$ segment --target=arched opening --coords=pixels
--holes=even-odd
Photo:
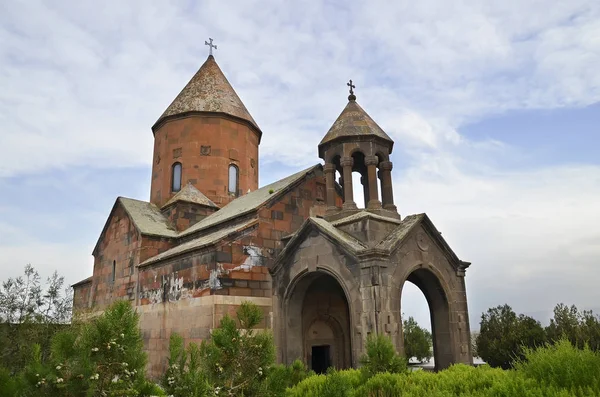
[[[369,198],[369,190],[367,170],[365,163],[365,156],[361,151],[357,151],[352,154],[353,162],[352,172],[353,186],[353,192],[354,200],[358,208],[365,208]]]
[[[411,273],[402,287],[401,298],[401,312],[405,321],[411,315],[421,327],[430,329],[432,342],[433,358],[427,365],[437,371],[449,367],[453,362],[453,347],[451,339],[450,326],[449,303],[445,291],[437,277],[432,271],[420,267]]]
[[[323,373],[330,367],[341,369],[350,367],[352,362],[350,340],[350,313],[348,301],[342,287],[334,277],[324,272],[312,272],[303,276],[295,285],[285,302],[286,320],[284,347],[285,351],[284,361],[290,363],[299,358],[311,369],[318,373]]]
[[[238,196],[239,186],[239,170],[237,166],[233,164],[232,163],[229,167],[228,190],[229,193],[235,195],[236,197]]]
[[[172,192],[178,192],[181,190],[182,180],[182,164],[178,162],[177,162],[173,164],[172,169],[172,183],[171,188]]]

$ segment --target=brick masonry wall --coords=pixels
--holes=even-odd
[[[108,221],[108,225],[103,236],[101,236],[98,246],[94,254],[94,265],[92,295],[93,306],[98,309],[102,309],[117,299],[126,299],[133,300],[135,296],[135,281],[134,277],[135,267],[139,262],[139,255],[142,239],[135,226],[121,206],[117,207]],[[115,265],[114,280],[113,279],[113,264]]]
[[[166,250],[173,246],[173,242],[164,238],[141,235],[127,214],[121,206],[117,206],[108,221],[107,227],[104,233],[100,238],[98,246],[94,253],[94,268],[90,295],[91,305],[95,309],[102,309],[117,299],[126,299],[132,301],[135,305],[137,274],[137,264]],[[113,277],[113,262],[115,266]],[[83,292],[77,292],[82,296]]]
[[[182,231],[187,229],[193,225],[216,211],[217,209],[213,207],[208,207],[193,203],[180,201],[163,209],[162,212],[168,219],[171,224],[175,227],[177,231]]]
[[[92,282],[91,281],[74,286],[73,303],[73,311],[75,312],[89,308],[90,302],[90,295],[92,286]]]
[[[161,207],[172,197],[171,188],[171,175],[172,165],[176,162],[182,163],[182,186],[190,182],[216,204],[222,207],[234,198],[228,192],[228,170],[230,164],[235,164],[239,170],[239,195],[258,188],[258,136],[248,125],[241,122],[215,115],[194,116],[168,121],[155,133],[155,138],[151,188],[151,202]]]

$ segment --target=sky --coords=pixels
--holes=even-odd
[[[93,261],[91,253],[117,195],[148,200],[153,141],[150,128],[207,57],[206,39],[215,38],[217,62],[264,133],[260,147],[260,182],[261,186],[318,162],[317,145],[346,104],[348,79],[354,82],[359,103],[395,141],[392,157],[395,201],[402,216],[425,211],[460,258],[473,263],[466,273],[471,329],[477,329],[482,311],[504,303],[545,323],[558,302],[600,311],[600,2],[592,0],[420,1],[232,1],[166,2],[130,1],[34,1],[0,3],[0,266],[2,279],[19,275],[28,262],[46,276],[56,269],[71,284],[91,275]],[[427,302],[415,286],[409,286],[402,297],[402,311],[429,327]]]

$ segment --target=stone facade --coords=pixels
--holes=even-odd
[[[225,315],[233,316],[241,303],[249,300],[263,309],[264,321],[259,327],[274,332],[279,362],[289,363],[299,358],[320,373],[330,366],[341,368],[356,367],[368,334],[389,334],[398,351],[402,351],[401,291],[407,280],[420,287],[430,304],[436,368],[444,368],[454,362],[471,363],[469,324],[464,277],[469,263],[459,260],[424,213],[401,218],[394,203],[390,159],[393,142],[356,102],[354,95],[318,147],[323,162],[258,189],[258,148],[262,132],[235,93],[211,56],[153,127],[155,142],[150,202],[118,197],[95,247],[93,276],[74,285],[74,311],[98,313],[115,300],[128,299],[140,314],[144,345],[149,355],[149,375],[161,376],[167,361],[169,336],[176,331],[188,342],[204,341]],[[361,173],[366,209],[358,208],[354,200],[351,172]],[[173,163],[182,164],[181,190],[172,193]],[[240,172],[235,193],[229,193],[229,166],[235,165]],[[342,177],[335,180],[336,170]]]

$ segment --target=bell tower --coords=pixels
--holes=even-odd
[[[391,172],[392,168],[392,163],[389,158],[394,142],[361,107],[356,101],[352,79],[348,84],[350,91],[348,103],[318,146],[319,156],[325,162],[327,213],[331,218],[336,218],[340,213],[343,217],[349,213],[360,211],[354,200],[352,172],[360,172],[365,205],[367,211],[390,217],[401,218],[394,203]],[[341,175],[338,181],[343,190],[343,204],[341,208],[335,206],[336,193],[335,186],[335,181],[336,170]]]
[[[258,186],[258,150],[262,132],[220,69],[212,53],[214,46],[211,39],[210,45],[211,54],[193,77],[155,123],[152,129],[154,136],[154,152],[152,168],[151,194],[150,201],[159,207],[163,206],[187,184],[191,184],[220,208],[249,190],[256,190]]]

